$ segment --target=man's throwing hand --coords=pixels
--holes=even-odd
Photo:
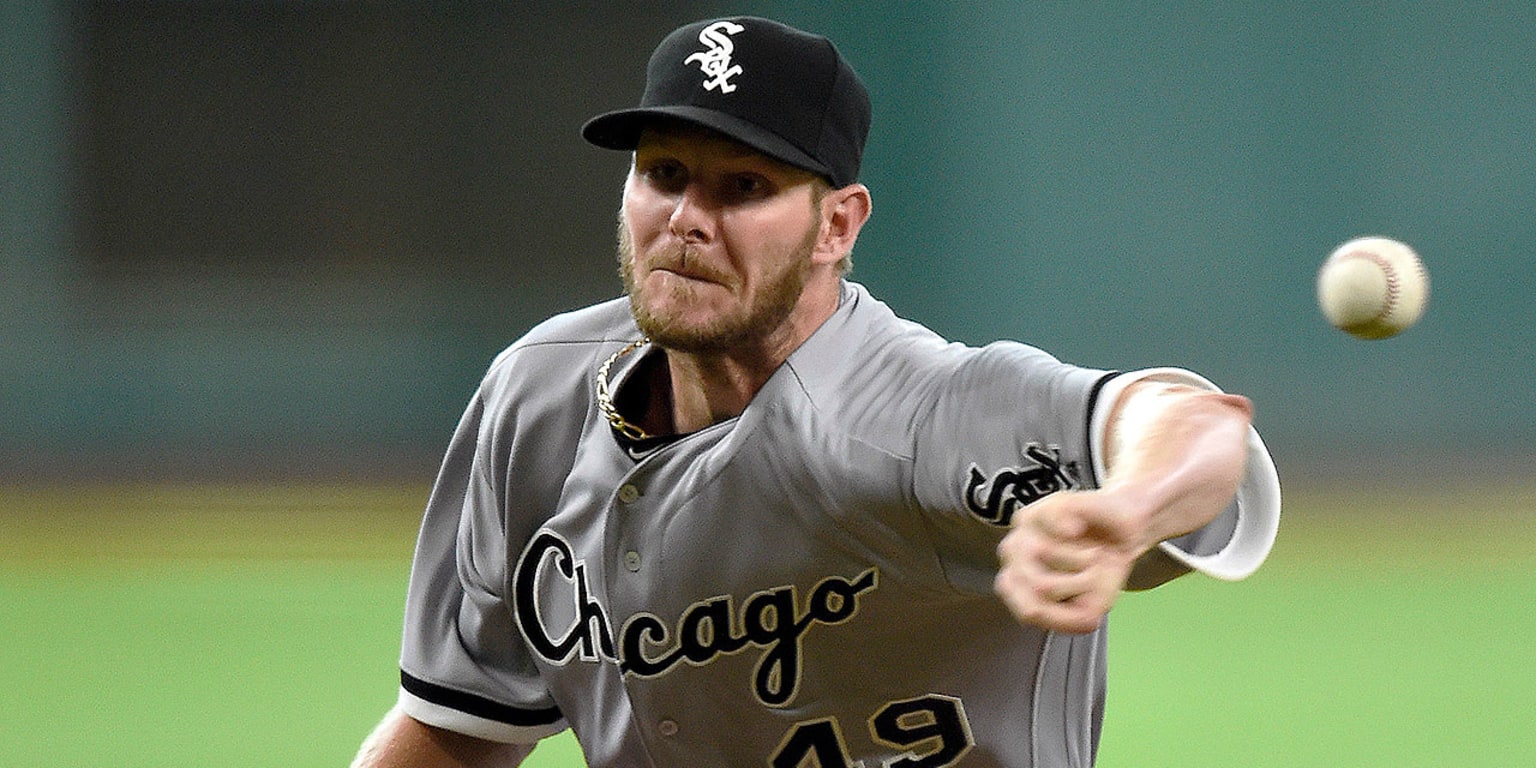
[[[1123,589],[1136,559],[1146,550],[1136,517],[1119,496],[1101,491],[1061,491],[1026,506],[1017,513],[1010,531],[997,547],[1001,567],[995,579],[995,590],[1019,622],[1056,631],[1085,634],[1097,628]]]

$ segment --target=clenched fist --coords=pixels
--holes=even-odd
[[[1145,541],[1143,517],[1122,494],[1100,491],[1060,491],[1023,508],[1016,516],[1011,530],[998,545],[1000,565],[994,588],[1019,622],[1070,633],[1087,633],[1097,628],[1122,591],[1138,558],[1152,545]]]

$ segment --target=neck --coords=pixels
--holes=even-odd
[[[740,415],[755,396],[785,361],[836,311],[840,289],[834,288],[827,299],[803,304],[774,332],[725,352],[693,353],[668,349],[667,355],[673,428],[678,433],[689,433]]]
[[[692,432],[739,415],[787,357],[787,354],[752,358],[742,356],[700,355],[668,351],[673,425],[678,433]]]

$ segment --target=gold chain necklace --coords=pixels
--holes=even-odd
[[[649,338],[643,338],[625,346],[611,356],[599,367],[596,377],[596,398],[599,409],[612,427],[627,438],[634,440],[644,440],[651,436],[642,429],[624,418],[615,407],[609,385],[610,369],[617,360],[649,343]]]

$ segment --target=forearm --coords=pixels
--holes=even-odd
[[[1133,383],[1116,397],[1104,429],[1103,480],[1098,490],[1057,492],[1026,506],[1015,517],[1012,529],[998,545],[1000,568],[994,588],[1020,622],[1053,630],[1079,633],[1096,630],[1122,590],[1148,588],[1176,574],[1167,569],[1137,570],[1142,566],[1161,566],[1159,543],[1202,527],[1220,515],[1234,497],[1245,470],[1251,406],[1246,398],[1146,380]]]
[[[1116,405],[1118,412],[1110,418],[1103,492],[1121,500],[1117,506],[1131,516],[1129,529],[1137,532],[1135,546],[1140,551],[1150,550],[1160,542],[1195,530],[1214,520],[1230,503],[1243,476],[1247,453],[1247,438],[1253,406],[1245,397],[1152,382],[1134,384]]]
[[[514,745],[488,741],[429,726],[412,718],[397,708],[390,711],[363,744],[350,768],[506,768],[520,765],[533,749],[533,745]]]

